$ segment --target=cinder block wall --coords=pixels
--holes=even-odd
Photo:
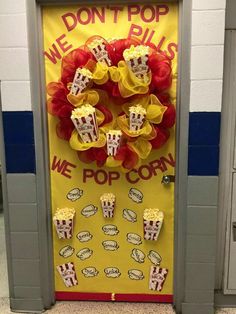
[[[215,271],[216,235],[217,208],[218,190],[219,148],[223,74],[224,33],[225,23],[225,0],[193,0],[192,23],[191,79],[191,89],[189,123],[189,139],[188,188],[187,224],[186,255],[186,283],[185,302],[182,307],[183,314],[214,313],[213,307],[214,299]]]
[[[35,160],[34,142],[33,121],[33,116],[31,107],[29,73],[28,51],[26,17],[26,7],[25,0],[2,0],[0,3],[0,23],[1,27],[0,36],[0,72],[2,105],[6,161],[8,200],[9,205],[6,219],[9,224],[7,228],[8,245],[9,269],[9,277],[10,301],[12,310],[32,310],[39,311],[44,308],[43,302],[41,298],[40,263],[38,240],[38,226],[37,217],[38,213],[36,201]]]
[[[183,314],[213,313],[214,278],[215,258],[218,176],[220,120],[223,68],[224,34],[225,0],[193,0],[192,23],[191,82],[190,120],[189,129],[188,200],[186,270],[186,289],[185,298],[182,309]],[[38,245],[38,230],[35,176],[35,166],[33,126],[33,116],[31,108],[30,93],[25,0],[0,0],[0,73],[7,175],[10,229],[8,228],[10,238],[8,249],[9,256],[12,260],[9,265],[11,307],[15,310],[42,310],[44,306],[42,295],[42,282],[40,278],[40,259]]]

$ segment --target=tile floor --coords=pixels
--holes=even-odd
[[[45,312],[51,314],[73,314],[77,313],[84,314],[105,314],[103,313],[112,314],[155,314],[173,314],[175,313],[171,306],[167,305],[148,303],[120,303],[98,302],[58,302],[52,309]],[[12,313],[9,308],[8,294],[7,273],[7,269],[5,248],[4,225],[3,219],[3,215],[4,214],[0,213],[0,275],[0,314],[8,314]],[[222,309],[216,311],[216,314],[236,314],[236,309]]]
[[[116,303],[94,302],[58,302],[52,309],[43,313],[54,314],[90,314],[105,314],[103,313],[112,314],[171,314],[175,313],[170,305],[164,305],[137,303]],[[4,298],[0,299],[0,314],[10,314],[12,313],[9,308],[9,304],[8,299]],[[215,314],[236,314],[236,309],[219,309],[221,310],[216,310]]]

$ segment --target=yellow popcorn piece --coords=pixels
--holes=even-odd
[[[113,202],[115,201],[115,195],[112,193],[104,193],[102,196],[101,194],[100,201],[104,201]]]
[[[126,61],[127,61],[144,56],[149,54],[149,48],[148,46],[140,45],[136,46],[130,45],[132,46],[128,49],[125,49],[124,53],[123,51],[123,56]]]
[[[93,49],[100,45],[103,45],[104,43],[103,39],[95,39],[89,44],[88,45],[89,49]]]
[[[89,69],[83,68],[79,68],[75,71],[78,73],[79,73],[84,76],[89,77],[87,78],[91,79],[93,78],[93,74],[92,73]]]
[[[72,119],[77,119],[75,118],[79,119],[78,118],[86,117],[91,114],[94,114],[95,112],[95,108],[93,107],[89,104],[86,104],[82,106],[73,110],[71,116]]]
[[[107,41],[108,43],[116,41],[122,39],[122,37],[111,37],[107,39]]]
[[[108,134],[112,135],[121,136],[122,134],[121,130],[109,130]]]
[[[132,105],[129,109],[130,114],[131,112],[133,113],[140,114],[144,116],[146,115],[146,109],[142,107],[142,106],[138,104],[139,105],[133,106]]]
[[[54,216],[54,220],[66,220],[73,219],[73,218],[75,214],[75,210],[74,208],[70,208],[64,207],[66,208],[57,208],[57,210]]]
[[[164,217],[164,216],[163,212],[156,208],[149,208],[144,210],[143,219],[149,221],[163,221]]]

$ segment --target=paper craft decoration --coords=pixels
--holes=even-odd
[[[148,62],[149,47],[143,45],[133,46],[133,44],[130,48],[125,50],[123,54],[125,60],[127,64],[130,69],[138,78],[143,79],[148,72],[149,71]]]
[[[131,131],[137,131],[141,129],[145,120],[146,112],[146,111],[142,106],[138,105],[134,106],[131,106],[129,109],[129,126]]]
[[[58,208],[53,218],[53,221],[56,228],[57,234],[59,239],[71,239],[73,235],[73,227],[74,223],[75,211],[73,208],[62,208],[60,209]]]
[[[172,302],[173,246],[174,203],[173,189],[164,189],[160,182],[163,175],[161,169],[170,175],[174,174],[175,154],[175,138],[174,117],[176,101],[176,85],[178,85],[178,2],[149,5],[135,3],[136,12],[129,12],[131,7],[124,3],[119,6],[122,10],[116,12],[103,4],[87,5],[44,6],[42,11],[45,67],[45,82],[47,86],[48,136],[50,151],[51,198],[53,215],[57,207],[75,207],[76,213],[73,238],[65,240],[59,239],[53,224],[53,243],[55,275],[55,290],[57,299],[81,299],[81,297],[99,299],[100,293],[104,293],[109,301],[112,292],[120,294],[119,298],[134,301],[138,294],[140,300],[145,299],[155,302]],[[72,111],[88,103],[95,109],[99,132],[98,141],[87,143],[83,142],[71,119]],[[149,45],[148,64],[149,69],[147,73],[148,83],[137,77],[129,68],[123,56],[123,51],[132,46]],[[144,240],[143,229],[143,214],[144,208],[157,208],[164,211],[165,223],[157,241]],[[165,267],[169,270],[167,279],[161,292],[149,290],[149,274],[151,265]],[[71,95],[71,88],[77,68],[90,70],[93,76],[88,86],[81,92],[76,95]],[[77,286],[67,288],[57,270],[56,266],[73,261],[78,281]],[[139,131],[130,131],[130,114],[129,107],[141,105],[146,111],[145,121]],[[104,218],[99,196],[106,192],[113,192],[116,197],[116,206],[113,218]],[[111,61],[111,67],[105,62],[98,61],[87,45],[96,37],[101,38],[105,46],[106,53]],[[121,130],[123,135],[116,156],[107,155],[107,133],[111,130]],[[140,249],[146,256],[144,263],[139,263],[130,257],[134,248]],[[82,261],[75,255],[86,247],[94,252],[91,257]],[[74,254],[66,258],[58,254],[60,250],[69,245],[75,249]],[[158,252],[163,259],[164,265],[149,259],[150,250]],[[83,190],[83,195],[75,201],[69,194],[74,189]],[[120,247],[113,251],[106,250],[108,241],[116,241]],[[67,36],[61,39],[65,49],[60,49],[56,40],[62,33]],[[150,186],[155,186],[163,195],[159,197],[150,191]],[[126,116],[118,125],[118,117]],[[100,273],[96,276],[92,268],[96,268]],[[150,17],[150,9],[157,14]],[[165,10],[166,15],[158,15],[158,8],[162,14]],[[136,24],[141,29],[138,35]],[[149,19],[148,24],[142,17]],[[114,27],[119,28],[114,33]],[[87,272],[80,272],[86,268]]]
[[[73,122],[79,134],[82,141],[82,142],[87,143],[94,142],[98,140],[98,128],[95,108],[93,107],[89,104],[85,104],[79,108],[74,109],[72,112],[71,119]]]
[[[164,268],[161,268],[157,266],[151,266],[150,272],[149,285],[149,289],[152,290],[158,291],[162,291],[166,278],[168,273],[168,269]]]
[[[74,264],[73,262],[69,262],[64,264],[63,264],[56,267],[58,271],[61,276],[66,287],[70,287],[75,286],[79,283],[78,282],[75,270]]]
[[[115,204],[116,199],[114,194],[112,193],[104,193],[100,198],[102,208],[103,212],[103,216],[106,218],[112,218],[114,216]]]
[[[83,92],[90,84],[92,81],[92,74],[88,69],[84,68],[78,68],[76,71],[73,81],[70,91],[70,92],[72,95],[76,95]]]
[[[150,47],[142,44],[137,38],[125,38],[108,41],[99,35],[93,35],[84,44],[65,55],[62,60],[61,75],[56,82],[50,82],[47,86],[47,92],[49,96],[47,103],[49,113],[59,118],[56,128],[56,133],[58,137],[69,142],[68,148],[75,150],[78,157],[81,161],[89,163],[96,162],[98,166],[118,167],[125,172],[135,169],[149,156],[152,150],[161,148],[168,140],[170,136],[170,129],[175,125],[175,106],[171,103],[172,99],[169,91],[172,84],[172,63],[170,58],[159,52],[155,46]],[[122,142],[119,136],[111,136],[112,131],[118,127],[122,132]],[[73,123],[68,119],[70,116]]]
[[[144,239],[147,240],[157,240],[163,223],[164,217],[164,216],[163,212],[158,209],[154,208],[149,208],[151,209],[145,209],[144,212],[143,216],[144,232]]]
[[[122,134],[123,133],[119,130],[111,130],[106,134],[107,142],[107,152],[108,156],[116,156],[118,149],[120,145]]]
[[[101,38],[96,38],[89,43],[88,42],[88,47],[90,51],[94,56],[98,62],[104,62],[106,65],[111,66],[111,61],[109,58],[108,52],[106,48],[106,44],[104,40]]]

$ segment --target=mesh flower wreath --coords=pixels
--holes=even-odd
[[[152,150],[161,148],[167,141],[170,135],[169,129],[175,125],[175,107],[170,101],[168,90],[172,84],[172,72],[170,59],[162,53],[157,52],[155,45],[142,46],[136,38],[114,40],[109,42],[98,36],[92,36],[83,46],[72,51],[62,59],[61,70],[61,76],[58,82],[50,82],[47,87],[47,92],[50,97],[47,102],[48,112],[59,119],[56,128],[57,136],[62,139],[68,141],[72,149],[76,150],[80,160],[86,163],[96,162],[97,166],[120,167],[126,172],[139,166],[142,160],[146,159]],[[94,141],[86,142],[82,141],[72,118],[74,108],[80,108],[86,104],[90,104],[94,109],[97,121],[98,138]],[[145,111],[145,118],[137,130],[130,130],[130,108],[138,107]],[[108,154],[107,133],[111,130],[121,130],[121,140],[115,154]],[[74,83],[77,70],[91,73],[91,78],[83,83],[80,75],[80,90]]]

